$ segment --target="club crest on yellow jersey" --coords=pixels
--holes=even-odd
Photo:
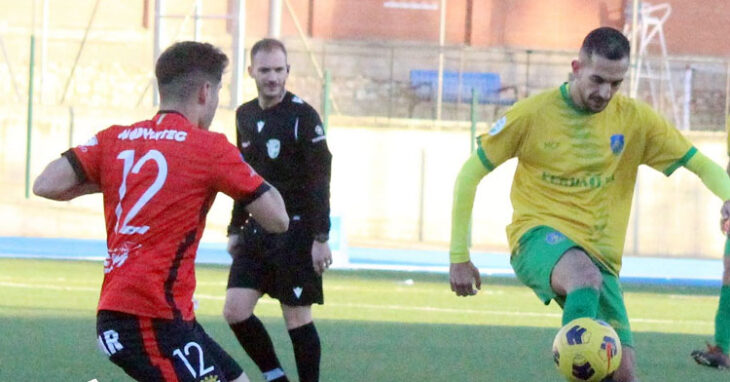
[[[623,151],[624,145],[624,135],[622,134],[615,134],[610,137],[610,146],[612,151],[614,155],[618,155]]]

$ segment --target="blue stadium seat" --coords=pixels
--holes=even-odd
[[[483,72],[461,72],[461,85],[458,71],[443,71],[443,101],[468,103],[472,102],[472,87],[478,91],[478,100],[480,104],[510,105],[516,102],[516,87],[502,87],[499,73]],[[438,70],[410,70],[410,86],[415,96],[422,101],[431,101],[436,99],[438,80]],[[512,98],[505,98],[500,95],[506,90],[513,90]]]

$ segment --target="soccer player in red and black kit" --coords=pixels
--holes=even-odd
[[[245,163],[236,148],[221,134],[207,131],[217,109],[222,73],[229,59],[210,43],[180,42],[170,47],[160,56],[155,69],[161,100],[161,110],[151,119],[128,126],[112,126],[99,132],[85,144],[66,151],[60,158],[50,163],[34,183],[33,190],[36,195],[56,200],[68,200],[81,195],[99,191],[103,192],[108,251],[97,316],[97,331],[99,344],[113,362],[135,379],[141,381],[249,381],[240,366],[204,332],[195,319],[192,300],[195,287],[194,261],[208,211],[217,193],[223,192],[235,199],[269,232],[286,232],[289,220],[281,195]]]
[[[279,301],[292,343],[300,382],[318,381],[321,349],[319,336],[312,320],[311,304],[323,304],[322,273],[332,262],[331,252],[327,242],[330,227],[329,212],[329,191],[331,158],[321,121],[316,111],[300,98],[284,89],[289,70],[286,49],[279,40],[265,39],[256,43],[251,50],[251,65],[248,69],[257,86],[258,97],[240,106],[236,113],[237,143],[246,161],[280,191],[291,219],[288,231],[284,234],[272,234],[261,228],[257,217],[248,215],[241,202],[235,202],[229,229],[229,251],[233,257],[224,310],[224,316],[244,349],[261,370],[266,381],[288,381],[278,360],[268,333],[261,322],[253,313],[258,300],[265,292]]]

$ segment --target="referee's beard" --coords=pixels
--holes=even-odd
[[[275,82],[270,82],[258,86],[258,97],[266,101],[265,103],[272,106],[279,103],[283,98],[286,93],[285,82],[280,84]]]

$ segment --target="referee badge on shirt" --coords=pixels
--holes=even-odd
[[[617,155],[621,153],[624,147],[624,135],[622,134],[615,134],[610,137],[610,146],[612,151],[614,155]]]
[[[281,144],[279,140],[277,139],[269,139],[266,144],[268,156],[272,159],[276,159],[278,156],[280,152],[280,148]]]

